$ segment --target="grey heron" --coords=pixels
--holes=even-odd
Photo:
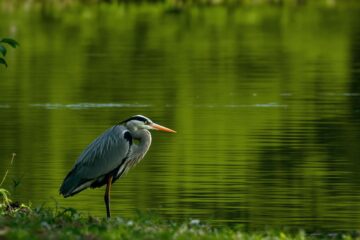
[[[152,139],[149,130],[157,130],[175,133],[175,131],[155,123],[145,116],[139,115],[135,115],[110,128],[88,145],[81,154],[70,171],[65,178],[60,188],[60,194],[66,197],[72,196],[80,192],[89,187],[94,188],[100,187],[106,184],[104,199],[106,207],[107,218],[110,218],[110,195],[111,185],[140,161],[149,149]]]

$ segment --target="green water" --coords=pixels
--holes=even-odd
[[[134,114],[143,114],[161,124],[176,130],[177,134],[153,132],[153,144],[145,159],[126,176],[114,185],[112,193],[113,216],[133,216],[137,210],[144,211],[150,210],[172,219],[190,218],[207,220],[216,223],[241,223],[248,226],[281,225],[331,229],[357,229],[360,224],[360,19],[360,5],[278,6],[244,6],[190,7],[180,12],[162,5],[85,6],[65,9],[15,7],[2,2],[0,36],[13,36],[22,46],[15,50],[9,49],[7,57],[9,68],[0,67],[0,175],[5,172],[13,152],[17,154],[5,185],[11,189],[13,179],[20,182],[12,197],[20,201],[30,202],[35,206],[43,203],[52,206],[57,202],[61,207],[74,207],[86,213],[104,216],[103,194],[105,189],[87,190],[72,198],[64,199],[57,194],[61,182],[84,147],[103,131],[114,124]]]

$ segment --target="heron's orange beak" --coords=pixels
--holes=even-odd
[[[157,124],[153,123],[150,125],[153,129],[157,130],[162,131],[168,132],[175,133],[177,132],[173,130]]]

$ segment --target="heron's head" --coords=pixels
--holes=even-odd
[[[123,124],[128,128],[134,131],[135,131],[139,129],[156,130],[175,133],[177,132],[173,130],[160,125],[155,123],[150,119],[144,116],[140,115],[136,115],[134,116],[129,118],[120,123]]]

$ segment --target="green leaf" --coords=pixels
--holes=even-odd
[[[8,66],[6,62],[3,58],[0,58],[0,64],[3,64],[7,67]]]
[[[0,51],[4,57],[6,56],[6,52],[7,52],[6,48],[4,46],[0,45]]]
[[[9,44],[11,46],[14,48],[16,48],[16,46],[19,46],[19,43],[12,39],[8,38],[4,38],[0,40],[0,42]]]

